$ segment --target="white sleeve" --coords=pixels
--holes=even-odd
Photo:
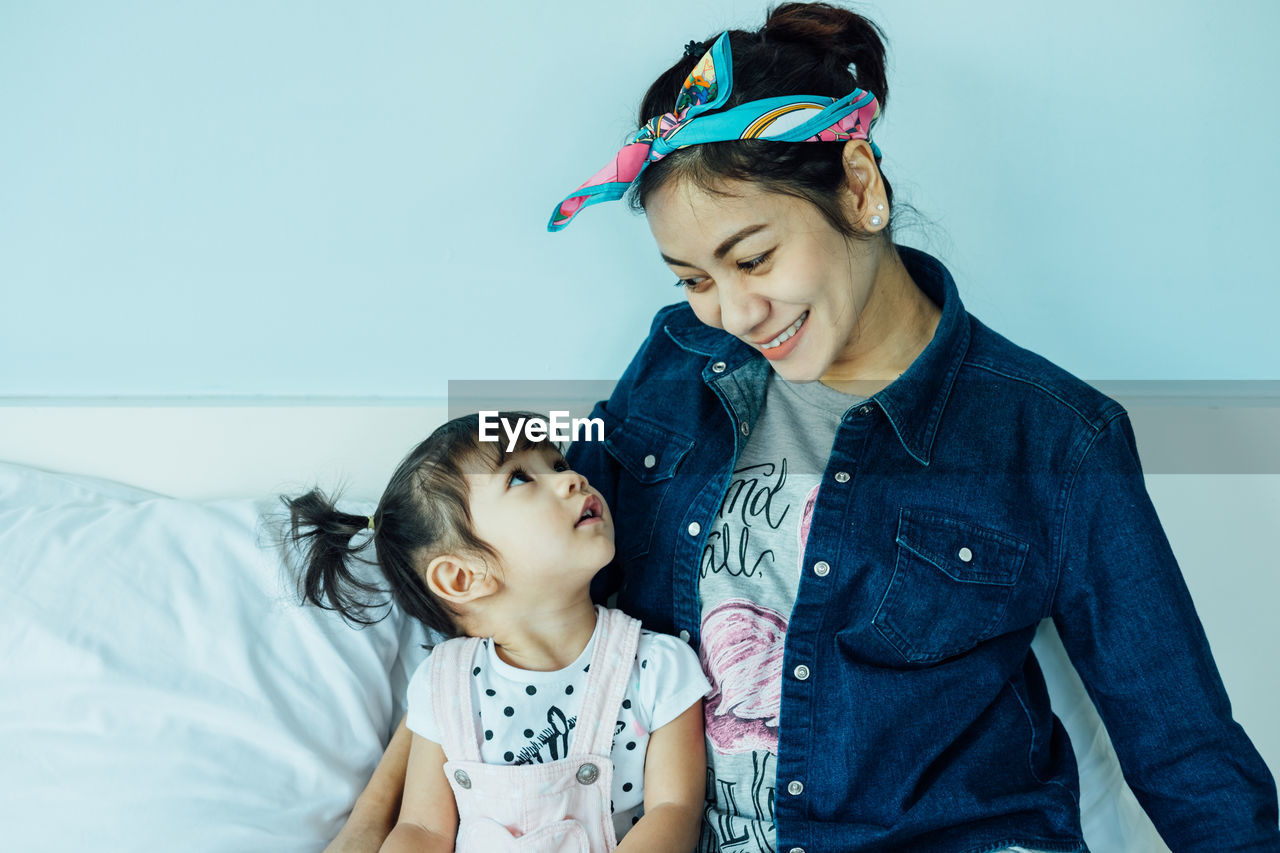
[[[692,705],[711,691],[711,687],[701,668],[697,655],[687,644],[671,636],[643,631],[640,638],[637,653],[639,672],[637,691],[640,704],[640,722],[653,732],[675,719]]]
[[[441,743],[442,737],[435,719],[431,694],[429,667],[431,656],[429,652],[415,670],[409,682],[406,693],[407,706],[406,725],[413,733],[436,743]]]

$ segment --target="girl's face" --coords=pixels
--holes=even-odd
[[[876,265],[863,245],[851,241],[833,227],[814,205],[801,199],[762,190],[753,183],[737,181],[725,184],[726,194],[712,194],[677,178],[662,186],[646,200],[646,217],[664,260],[680,279],[692,310],[703,323],[726,331],[760,351],[784,379],[809,382],[827,376],[838,362],[856,347],[861,315],[871,294]]]
[[[496,550],[501,560],[501,579],[507,588],[539,595],[561,591],[575,595],[614,556],[614,531],[610,513],[602,497],[590,486],[585,477],[571,470],[561,454],[551,445],[512,454],[494,474],[469,474],[470,510],[475,533]]]

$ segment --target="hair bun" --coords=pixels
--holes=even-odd
[[[829,66],[833,73],[849,68],[857,86],[875,94],[883,111],[887,102],[888,89],[885,62],[886,51],[883,35],[875,24],[854,12],[825,3],[793,3],[781,4],[772,11],[760,32],[763,41],[790,44],[806,49],[814,55],[816,61]]]

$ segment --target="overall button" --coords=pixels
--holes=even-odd
[[[457,770],[454,775],[454,778],[457,784],[464,789],[471,789],[471,781],[468,774],[462,770]]]
[[[830,573],[831,568],[828,562],[824,561],[819,561],[814,565],[813,570],[816,575],[820,577],[825,577]]]
[[[577,772],[576,777],[578,782],[584,785],[591,785],[598,779],[599,773],[598,768],[593,763],[586,763],[581,766]]]
[[[794,796],[798,796],[802,794],[804,790],[804,784],[796,779],[788,783],[787,788],[788,793]]]
[[[643,462],[644,468],[653,468],[656,464],[656,457],[651,454],[645,456]]]
[[[807,680],[811,674],[809,669],[806,665],[800,664],[793,671],[794,676],[801,681]],[[795,785],[799,783],[791,783]]]
[[[968,563],[972,561],[973,557],[973,552],[967,547],[961,547],[958,553],[958,556],[961,561]]]
[[[873,413],[874,409],[874,406],[870,404],[864,404],[857,409],[858,414],[865,417]]]
[[[847,483],[850,479],[849,473],[842,471],[835,473],[834,478],[837,482],[842,484]]]
[[[805,848],[798,847],[794,847],[790,849],[789,853],[806,853]]]
[[[678,633],[679,639],[683,642],[689,642],[691,636],[689,631],[683,629]]]
[[[714,363],[711,368],[713,372],[718,374],[724,372],[726,368],[726,363],[722,361]]]
[[[697,522],[693,522],[688,525],[687,531],[689,535],[695,537],[699,535],[701,530],[701,525]]]
[[[747,436],[750,434],[751,428],[749,424],[744,421],[740,426],[740,431],[743,436]]]

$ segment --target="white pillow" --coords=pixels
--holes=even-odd
[[[272,548],[260,546],[259,511],[276,511],[275,499],[196,503],[172,499],[113,483],[0,463],[0,831],[5,849],[53,851],[317,851],[335,834],[402,714],[404,685],[424,653],[425,631],[396,611],[373,627],[356,631],[332,613],[298,603],[295,583]]]

